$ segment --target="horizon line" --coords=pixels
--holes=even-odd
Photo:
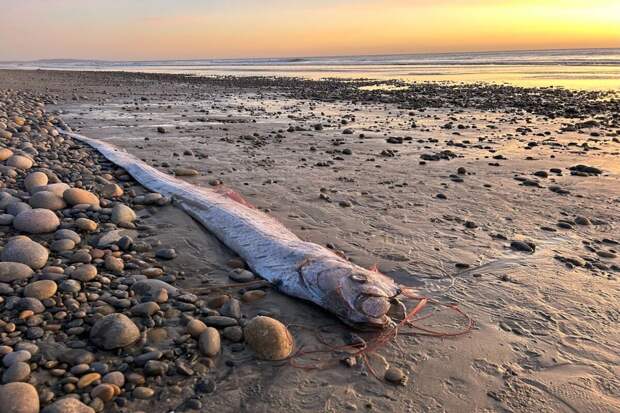
[[[175,61],[182,62],[204,60],[233,61],[236,60],[267,60],[290,59],[344,58],[349,57],[376,57],[399,56],[424,55],[442,55],[465,54],[474,54],[479,53],[483,54],[498,53],[541,52],[560,51],[593,50],[620,50],[620,45],[616,47],[555,48],[531,49],[491,50],[471,51],[427,52],[412,52],[376,54],[354,54],[332,55],[296,56],[248,57],[227,58],[215,57],[187,58],[177,59],[173,58],[155,59],[144,59],[134,60],[128,59],[124,60],[89,58],[56,58],[21,60],[0,60],[0,63],[25,63],[63,61],[71,61],[78,62],[82,61],[93,62],[156,62]]]

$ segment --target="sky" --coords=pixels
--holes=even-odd
[[[620,47],[620,0],[374,0],[47,0],[0,0],[0,61],[61,58],[127,60],[313,56],[473,51],[551,49],[560,48]]]

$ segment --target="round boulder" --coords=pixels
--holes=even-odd
[[[257,316],[248,322],[244,329],[244,335],[246,343],[252,348],[258,358],[265,360],[281,360],[287,358],[293,350],[294,346],[294,341],[292,336],[286,327],[279,321],[269,317],[263,316]]]
[[[140,331],[133,321],[123,314],[115,313],[106,316],[98,320],[93,326],[90,332],[90,340],[96,345],[107,350],[126,347],[137,341],[140,335]]]
[[[82,189],[76,188],[70,188],[63,193],[63,197],[66,202],[71,205],[90,204],[88,205],[99,206],[99,201],[98,197],[94,194],[88,191]]]
[[[47,262],[49,254],[48,249],[24,236],[18,236],[10,239],[0,254],[0,260],[7,262],[20,263],[24,264],[33,269],[41,269]]]
[[[39,397],[35,387],[27,383],[23,383],[15,382],[0,386],[0,405],[2,409],[2,413],[39,413],[40,406],[39,403]]]
[[[34,234],[48,233],[56,230],[60,224],[60,221],[57,215],[49,209],[38,208],[24,211],[18,214],[13,221],[13,227],[19,231]]]
[[[42,208],[50,210],[57,210],[62,209],[66,207],[66,203],[63,198],[57,195],[51,191],[39,191],[34,194],[30,199],[29,203],[32,208]]]
[[[13,155],[6,160],[6,165],[18,169],[25,170],[30,169],[33,165],[33,160],[25,156],[19,155]]]
[[[29,266],[19,262],[0,262],[0,282],[6,283],[10,283],[14,281],[21,280],[30,279],[33,275],[33,271]]]
[[[24,180],[24,186],[29,193],[35,187],[40,186],[47,185],[48,181],[48,178],[46,174],[42,172],[33,172],[28,174]]]
[[[61,182],[62,183],[55,183],[42,186],[37,186],[32,188],[31,193],[33,194],[42,191],[49,191],[62,198],[65,191],[71,188],[69,185]]]

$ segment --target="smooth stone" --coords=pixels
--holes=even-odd
[[[133,222],[137,217],[135,212],[129,207],[123,204],[117,203],[112,209],[111,218],[112,222],[116,224],[127,224]]]
[[[99,198],[94,194],[90,192],[83,189],[77,188],[71,188],[66,190],[63,194],[63,198],[68,204],[73,206],[78,205],[86,204],[94,206],[99,206]]]
[[[28,174],[24,180],[24,186],[29,193],[34,187],[48,185],[48,178],[46,174],[42,172],[33,172]]]
[[[115,385],[121,388],[124,386],[125,382],[125,377],[123,373],[119,371],[114,371],[104,375],[102,381],[105,383],[107,383]]]
[[[94,409],[86,405],[79,400],[73,397],[65,397],[44,408],[40,413],[95,413]]]
[[[28,265],[18,262],[0,262],[0,282],[6,283],[10,283],[14,281],[23,280],[28,279],[32,277],[34,273],[32,269]]]
[[[61,198],[63,197],[63,193],[71,187],[65,183],[54,183],[42,186],[33,187],[31,191],[32,194],[36,194],[37,192],[44,191],[52,192],[52,193]]]
[[[70,273],[70,277],[83,282],[87,282],[91,281],[96,278],[97,274],[98,274],[97,267],[91,264],[85,264],[78,267]]]
[[[212,327],[207,327],[207,329],[200,335],[199,340],[199,346],[200,350],[203,354],[207,356],[212,357],[216,355],[220,352],[221,344],[220,334],[218,330]]]
[[[61,223],[57,215],[52,211],[48,209],[37,208],[25,211],[24,211],[17,215],[13,221],[13,227],[20,231],[35,234],[47,233],[55,231]]]
[[[30,205],[24,202],[18,201],[19,202],[14,202],[8,205],[6,209],[6,212],[14,216],[16,216],[23,212],[27,211],[32,209]]]
[[[102,383],[97,386],[91,391],[91,395],[93,398],[97,398],[101,399],[104,403],[110,401],[114,398],[116,394],[116,390],[112,384]]]
[[[146,399],[150,398],[155,394],[154,390],[147,387],[137,387],[133,390],[132,394],[134,398],[141,399]]]
[[[178,289],[175,287],[163,281],[156,279],[146,279],[138,281],[131,286],[131,289],[137,294],[141,296],[147,295],[151,295],[156,293],[162,289],[166,290],[170,296],[174,296],[178,295]]]
[[[86,388],[87,387],[94,383],[95,381],[100,380],[101,376],[99,373],[93,372],[84,375],[80,378],[76,386],[80,389]]]
[[[14,216],[10,214],[0,214],[0,226],[7,226],[11,225],[14,219]]]
[[[2,413],[39,413],[40,406],[39,401],[39,396],[35,387],[27,383],[11,383],[0,386],[0,405],[2,409]],[[59,411],[45,412],[42,413],[71,413],[64,411]]]
[[[123,314],[116,313],[105,316],[97,321],[93,326],[90,332],[90,338],[92,342],[98,346],[107,350],[126,347],[132,344],[140,338],[140,331],[133,321]]]
[[[109,198],[114,198],[122,196],[124,192],[122,188],[118,185],[114,183],[109,183],[102,186],[101,191],[104,197]]]
[[[251,272],[247,270],[243,269],[235,269],[229,273],[229,278],[237,282],[243,283],[251,281],[255,279],[255,275]]]
[[[32,297],[41,300],[53,297],[56,292],[58,287],[55,281],[49,280],[40,280],[31,283],[27,285],[24,289],[24,297]]]
[[[33,165],[33,160],[25,156],[19,155],[13,155],[8,158],[5,162],[7,166],[13,167],[17,169],[25,170],[30,169]]]
[[[4,161],[11,157],[13,155],[13,151],[7,148],[0,148],[0,161]]]
[[[50,191],[41,191],[35,193],[30,199],[29,203],[32,208],[41,208],[55,211],[66,208],[66,203],[63,198],[57,195]]]
[[[72,240],[75,244],[79,244],[81,242],[81,238],[79,234],[72,230],[68,229],[60,229],[54,233],[54,239],[59,240],[64,239],[68,239]]]
[[[198,337],[207,330],[208,327],[205,323],[198,319],[193,319],[188,322],[188,323],[186,327],[187,332],[194,338]]]
[[[19,362],[25,362],[31,359],[32,356],[31,353],[25,350],[16,350],[18,351],[13,351],[7,354],[3,357],[2,362],[5,367],[9,367],[13,364]]]
[[[386,371],[384,375],[384,378],[389,382],[396,384],[403,384],[407,381],[407,377],[404,372],[400,369],[396,367],[389,367]]]
[[[31,371],[29,364],[22,362],[15,362],[3,372],[2,379],[3,383],[20,382],[27,381],[30,375]]]
[[[86,218],[79,218],[75,221],[75,225],[79,230],[87,232],[93,232],[98,228],[98,224],[94,221],[90,219]],[[97,246],[101,247],[101,244]]]
[[[0,260],[5,261],[22,263],[34,269],[39,269],[45,266],[47,262],[49,254],[48,250],[38,243],[31,240],[27,237],[21,236],[11,238],[0,254]]]
[[[74,249],[76,245],[76,244],[73,240],[69,239],[61,239],[57,240],[54,240],[50,245],[50,249],[55,252],[59,252],[70,251]]]
[[[281,360],[287,358],[293,350],[294,345],[294,341],[292,336],[284,324],[272,318],[264,316],[257,316],[248,322],[244,329],[244,333],[245,341],[260,359],[267,360]]]
[[[156,312],[160,310],[160,306],[154,302],[150,301],[148,302],[141,303],[132,307],[130,311],[131,311],[132,315],[143,317],[151,316],[155,314]]]

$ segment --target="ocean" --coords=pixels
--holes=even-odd
[[[383,80],[399,79],[408,82],[427,81],[465,83],[485,82],[530,87],[563,87],[571,89],[600,90],[620,90],[620,48],[608,49],[584,49],[494,52],[442,53],[354,56],[280,58],[169,60],[137,61],[114,61],[62,59],[25,62],[0,62],[0,68],[117,71],[188,74],[199,76],[231,75],[240,76],[290,76],[314,79],[329,78],[341,78],[345,79],[364,78]]]

